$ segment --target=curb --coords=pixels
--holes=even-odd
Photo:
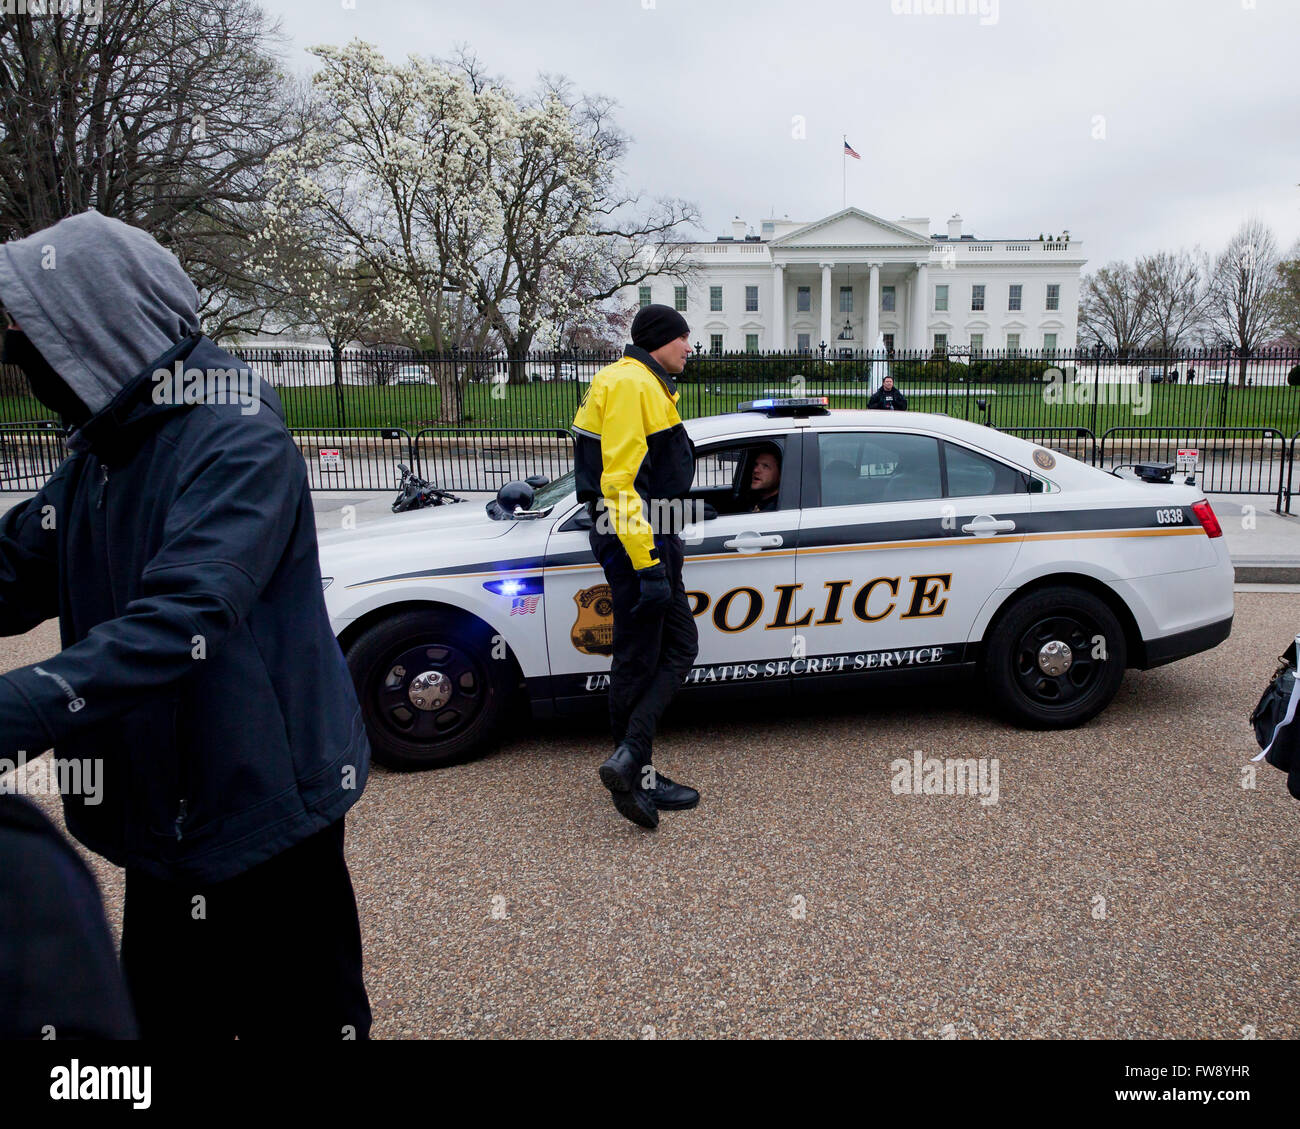
[[[1234,560],[1235,583],[1300,584],[1300,560],[1293,558],[1244,557]]]

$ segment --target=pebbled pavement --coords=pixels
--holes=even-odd
[[[656,764],[704,793],[698,810],[664,813],[658,832],[643,833],[616,814],[595,770],[609,750],[598,722],[516,729],[496,756],[432,774],[376,773],[349,821],[348,851],[359,900],[376,1037],[766,1037],[1197,1038],[1300,1038],[1300,991],[1295,982],[1296,837],[1300,814],[1280,772],[1260,763],[1252,789],[1242,770],[1256,750],[1246,718],[1300,617],[1298,593],[1239,593],[1234,634],[1215,651],[1150,672],[1129,672],[1112,707],[1081,730],[1040,734],[1013,730],[981,713],[976,694],[948,690],[824,700],[784,715],[768,704],[676,716],[657,743]],[[924,755],[999,758],[998,803],[970,796],[893,794],[890,761]],[[23,638],[0,641],[1,669],[43,658],[58,646],[49,624]],[[121,872],[93,858],[115,930],[120,922]]]

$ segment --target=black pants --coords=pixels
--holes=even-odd
[[[232,879],[208,886],[161,881],[127,868],[121,961],[143,1038],[368,1039],[372,1016],[363,981],[359,919],[344,855],[344,819]]]
[[[593,545],[611,588],[614,611],[613,649],[609,696],[611,726],[615,745],[626,744],[643,767],[651,762],[652,744],[658,721],[691,667],[698,652],[698,634],[682,579],[683,547],[679,536],[656,537],[660,558],[668,573],[673,592],[672,602],[661,612],[633,616],[631,609],[640,596],[640,583],[625,550],[616,538],[593,539]]]

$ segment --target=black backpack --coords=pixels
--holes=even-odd
[[[1300,741],[1300,695],[1297,691],[1297,637],[1279,658],[1279,665],[1250,717],[1257,743],[1265,752],[1263,758],[1271,765],[1290,774],[1289,787],[1295,796],[1300,785],[1300,759],[1296,755],[1296,748]]]

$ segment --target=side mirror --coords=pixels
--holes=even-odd
[[[528,510],[531,506],[534,495],[534,488],[526,482],[513,481],[505,484],[500,488],[496,496],[497,503],[506,514],[513,514],[516,509]]]
[[[718,512],[712,504],[706,501],[700,501],[698,510],[700,520],[712,520],[718,518]]]

